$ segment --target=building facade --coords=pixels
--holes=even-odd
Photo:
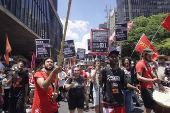
[[[117,8],[113,8],[112,12],[110,14],[110,23],[109,21],[110,25],[110,37],[115,31],[115,24],[118,23],[117,12]]]
[[[1,47],[5,50],[5,35],[8,34],[9,42],[12,48],[12,53],[15,54],[25,54],[29,52],[30,51],[35,51],[35,39],[50,39],[51,50],[52,56],[59,54],[62,39],[63,35],[63,26],[57,13],[57,0],[0,0],[0,16],[1,14],[0,21],[0,29],[1,27],[0,36],[0,40],[1,44],[3,42],[0,47]],[[5,52],[5,51],[0,51],[1,54]]]
[[[104,24],[99,24],[99,28],[107,28],[107,22],[104,22]]]
[[[132,12],[131,10],[132,18],[133,20],[136,16],[137,17],[141,16],[148,17],[152,15],[156,15],[160,13],[165,13],[170,12],[170,1],[168,0],[131,0],[129,1],[131,1],[131,6]],[[117,0],[117,8],[118,22],[120,23],[124,22],[128,22],[130,20],[129,17],[129,7],[128,2],[129,0],[122,0]]]

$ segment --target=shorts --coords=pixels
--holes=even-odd
[[[74,96],[68,96],[68,98],[67,98],[69,110],[73,110],[77,108],[81,109],[85,108],[84,107],[85,96],[84,95],[82,96],[78,98],[77,98]]]
[[[103,102],[103,113],[125,113],[125,105],[116,107],[113,107],[116,105],[111,105],[113,104]]]
[[[99,93],[100,92],[96,91],[94,93],[93,91],[93,96],[94,106],[99,105]],[[102,93],[100,93],[100,103],[102,103],[103,97]]]
[[[152,96],[153,92],[153,88],[150,88],[146,89],[141,89],[141,96],[143,100],[145,108],[153,109],[154,101]]]
[[[61,92],[62,91],[64,93],[68,91],[64,89],[62,85],[60,88],[59,86],[59,91]]]

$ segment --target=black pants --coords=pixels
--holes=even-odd
[[[93,83],[90,83],[90,96],[93,102],[93,90],[92,92],[93,88]]]
[[[10,89],[4,89],[5,96],[4,97],[4,98],[3,111],[7,111],[9,108],[9,93]]]
[[[11,98],[10,101],[10,113],[24,113],[24,97],[14,97],[16,98]]]

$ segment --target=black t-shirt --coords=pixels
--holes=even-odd
[[[131,68],[127,69],[126,69],[123,67],[122,69],[124,72],[126,80],[126,82],[130,84],[130,85],[134,85],[134,82],[133,84],[132,79]],[[128,90],[132,91],[134,90],[130,88],[127,88],[123,90]]]
[[[79,97],[84,96],[84,78],[80,76],[79,77],[75,79],[74,77],[74,80],[75,84],[68,92],[68,96],[72,96]],[[72,80],[72,77],[70,77],[70,79],[69,77],[65,83],[66,84],[71,84]]]
[[[115,107],[122,106],[124,105],[124,99],[121,89],[125,87],[127,83],[126,82],[126,81],[123,70],[122,70],[119,68],[115,69],[117,70],[113,70],[109,67],[107,67],[103,69],[102,72],[102,81],[104,85],[103,97],[103,101],[107,103],[115,103]]]
[[[25,95],[25,84],[29,84],[28,73],[27,75],[24,71],[23,73],[18,73],[18,75],[12,79],[12,83],[10,91],[11,93],[11,97],[24,97]]]
[[[167,76],[170,77],[170,71],[169,66],[166,66],[165,69],[165,75],[169,75]]]

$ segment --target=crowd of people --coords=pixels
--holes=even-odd
[[[6,68],[2,74],[1,72],[1,82],[2,86],[1,88],[2,96],[1,100],[2,106],[2,111],[5,113],[26,113],[26,104],[32,105],[32,113],[58,113],[58,110],[63,108],[61,106],[59,109],[60,101],[62,100],[68,103],[68,113],[74,113],[77,108],[78,113],[83,113],[84,107],[84,102],[86,106],[86,110],[92,110],[89,106],[89,102],[93,103],[95,109],[95,113],[127,113],[134,112],[133,97],[137,97],[141,96],[144,103],[144,113],[150,113],[154,106],[154,101],[152,97],[153,90],[153,84],[157,83],[158,88],[167,94],[168,90],[164,86],[169,87],[169,65],[164,62],[168,60],[168,57],[165,55],[158,55],[158,62],[153,60],[151,56],[154,54],[150,49],[144,49],[142,55],[142,59],[134,65],[131,64],[131,58],[125,56],[122,60],[122,65],[120,68],[118,65],[118,58],[119,52],[115,50],[110,52],[108,56],[109,61],[107,67],[101,67],[100,60],[96,59],[93,64],[84,69],[83,65],[79,64],[75,66],[70,66],[68,70],[61,66],[54,67],[54,59],[50,57],[44,59],[42,64],[41,69],[33,70],[24,67],[25,63],[24,61],[20,60],[11,68]],[[139,98],[136,98],[137,105],[140,106]]]

